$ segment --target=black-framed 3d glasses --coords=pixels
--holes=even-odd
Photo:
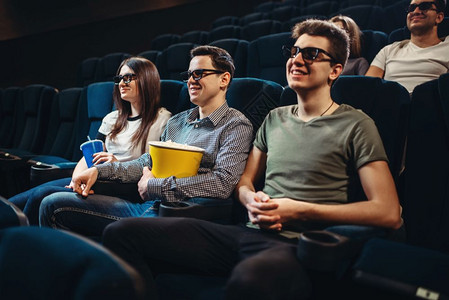
[[[137,78],[135,74],[128,73],[128,74],[114,76],[113,79],[115,85],[119,85],[122,80],[123,80],[125,84],[128,84],[133,80]]]
[[[322,49],[314,47],[311,47],[301,48],[297,46],[292,46],[291,48],[284,45],[285,46],[282,46],[283,55],[287,58],[295,58],[300,52],[302,55],[302,57],[305,62],[310,63],[314,63],[312,62],[316,60],[319,61],[328,61],[335,62],[336,60],[326,51]],[[319,53],[322,53],[330,57],[328,58],[330,59],[323,58],[325,59],[321,58],[317,60]]]
[[[432,7],[432,5],[434,5],[436,6],[435,2],[422,2],[418,4],[411,4],[407,7],[406,8],[406,12],[409,13],[414,12],[417,7],[422,11],[434,10],[437,11],[437,9]]]
[[[213,74],[221,74],[226,72],[224,71],[212,69],[198,69],[196,70],[191,71],[187,71],[180,73],[181,77],[181,79],[185,82],[187,82],[191,76],[196,81],[198,81],[204,77]]]

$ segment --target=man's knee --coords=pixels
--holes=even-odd
[[[269,256],[262,253],[244,260],[235,267],[228,281],[226,288],[226,299],[310,299],[312,292],[312,287],[307,272],[295,259],[286,260],[275,256],[284,256],[283,251],[270,251]]]
[[[129,236],[133,231],[134,225],[133,219],[121,219],[120,221],[114,222],[106,226],[103,232],[102,238],[103,240],[103,244],[107,247],[108,247],[118,241],[120,241],[125,237]]]
[[[56,209],[60,206],[63,199],[65,199],[65,195],[69,195],[72,196],[71,193],[66,192],[62,192],[60,193],[53,193],[43,198],[39,209],[39,224],[42,226],[46,226],[51,227],[53,223],[52,218],[54,218],[54,213]]]

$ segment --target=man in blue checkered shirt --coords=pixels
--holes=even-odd
[[[125,217],[155,217],[158,213],[154,206],[155,201],[172,202],[186,200],[197,202],[227,201],[244,170],[246,161],[253,137],[251,123],[243,114],[227,106],[225,95],[234,73],[234,63],[229,53],[220,48],[209,46],[201,46],[192,50],[189,71],[183,73],[188,89],[191,101],[196,107],[173,116],[168,122],[161,141],[168,141],[195,146],[205,149],[197,176],[182,178],[173,176],[166,178],[155,178],[151,170],[151,159],[148,153],[133,161],[106,163],[88,169],[78,176],[73,178],[74,185],[73,192],[65,192],[55,193],[43,199],[40,209],[40,225],[66,229],[93,236],[99,236],[107,224]],[[95,194],[91,189],[96,180],[106,180],[127,183],[138,183],[138,190],[142,201],[130,201],[117,197]]]

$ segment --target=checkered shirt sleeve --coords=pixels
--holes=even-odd
[[[121,162],[106,163],[95,166],[98,171],[98,179],[104,180],[115,181],[125,183],[131,183],[138,182],[142,176],[143,172],[143,167],[147,166],[151,168],[151,158],[147,152],[137,159],[131,161]]]

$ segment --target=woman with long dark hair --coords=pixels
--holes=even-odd
[[[115,85],[113,93],[113,98],[117,109],[104,117],[96,138],[104,141],[105,151],[93,154],[93,163],[97,164],[109,161],[126,161],[134,159],[142,155],[147,149],[148,141],[159,140],[167,122],[171,115],[170,111],[160,107],[160,77],[154,64],[145,58],[137,57],[132,57],[123,61],[118,69],[117,74],[114,78]],[[65,178],[46,183],[17,195],[8,200],[23,210],[31,224],[38,224],[38,217],[40,202],[46,196],[54,192],[67,190],[71,185],[71,178]],[[74,169],[73,176],[88,168],[84,156]]]

